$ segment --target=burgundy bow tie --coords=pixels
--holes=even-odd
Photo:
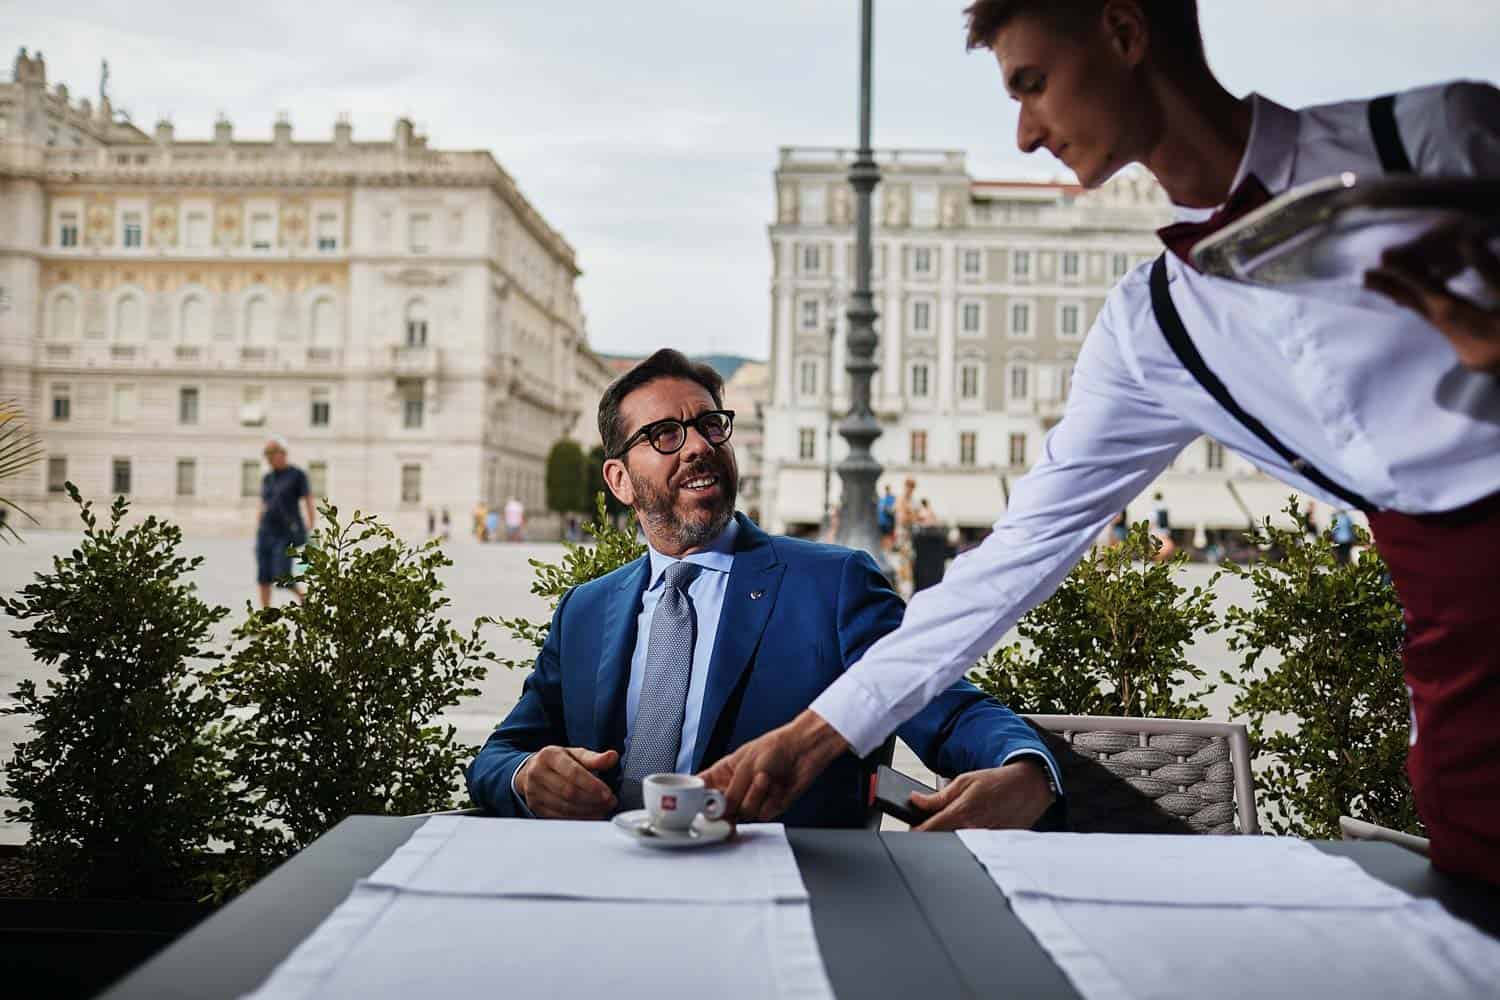
[[[1190,251],[1197,242],[1222,229],[1270,201],[1272,197],[1263,184],[1254,174],[1249,174],[1231,193],[1223,206],[1206,220],[1199,222],[1181,222],[1159,229],[1156,233],[1169,250],[1190,267],[1196,269],[1190,258]]]

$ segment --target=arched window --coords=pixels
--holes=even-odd
[[[337,311],[334,302],[327,298],[321,298],[313,305],[311,327],[311,344],[318,347],[328,347],[336,345],[338,341]]]
[[[180,326],[179,331],[181,341],[186,344],[205,344],[210,338],[210,320],[208,307],[203,297],[198,295],[191,295],[184,300],[181,307]]]
[[[246,307],[245,322],[245,343],[250,346],[269,346],[273,338],[271,310],[269,302],[263,297],[256,296],[249,301]]]
[[[115,325],[115,340],[122,342],[134,343],[144,339],[144,312],[140,298],[133,294],[127,294],[119,299],[116,304]]]
[[[422,300],[418,299],[409,303],[406,311],[405,334],[405,346],[410,347],[427,347],[429,328],[427,306]]]
[[[49,331],[52,340],[70,340],[76,338],[78,327],[78,308],[76,299],[71,294],[64,294],[54,300]]]

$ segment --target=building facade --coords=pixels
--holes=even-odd
[[[873,450],[897,494],[907,477],[917,480],[916,496],[929,498],[940,520],[969,537],[984,533],[1004,510],[1009,487],[1041,454],[1045,435],[1061,417],[1078,352],[1112,285],[1161,251],[1154,231],[1172,216],[1165,195],[1149,177],[1127,172],[1092,192],[1071,184],[978,180],[969,176],[962,151],[890,150],[876,152],[882,175],[874,196],[872,284],[880,339],[871,397],[884,431]],[[846,180],[853,150],[782,148],[775,175],[776,219],[768,228],[774,265],[771,292],[771,384],[764,431],[762,503],[767,525],[775,531],[814,532],[839,499],[839,477],[827,474],[847,452],[835,426],[849,405],[844,349],[847,301],[854,282],[853,194]],[[1174,525],[1201,544],[1215,530],[1243,531],[1249,509],[1260,517],[1279,509],[1289,491],[1210,440],[1192,444],[1146,494],[1131,519],[1146,518],[1152,493],[1160,491]]]
[[[46,457],[14,498],[50,528],[77,524],[62,484],[73,480],[87,498],[126,493],[139,511],[166,515],[190,531],[246,534],[255,528],[263,442],[273,433],[289,439],[291,461],[308,471],[315,492],[347,508],[376,512],[404,533],[425,532],[428,511],[462,512],[514,496],[543,511],[545,458],[553,442],[569,433],[595,444],[592,413],[609,372],[590,349],[575,284],[579,272],[572,247],[534,208],[488,152],[436,150],[404,119],[381,141],[356,141],[348,122],[335,123],[329,140],[294,140],[290,121],[279,119],[268,142],[237,139],[229,120],[218,121],[212,139],[180,140],[165,120],[148,135],[114,112],[107,99],[74,101],[63,84],[48,89],[44,59],[21,50],[11,84],[0,84],[0,396],[19,399],[46,447]]]

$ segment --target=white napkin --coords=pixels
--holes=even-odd
[[[1246,905],[1316,907],[1374,907],[1402,905],[1411,897],[1369,875],[1353,861],[1325,854],[1304,841],[1282,837],[1161,835],[1043,834],[1021,831],[963,830],[957,835],[1008,896],[1020,893],[1042,894],[1059,899],[1186,905]]]
[[[744,825],[725,843],[687,850],[657,850],[633,842],[606,822],[587,822],[433,816],[367,880],[369,884],[417,892],[461,895],[654,901],[738,902],[801,901],[808,897],[782,824]]]
[[[406,1000],[413,997],[440,997],[446,1000],[492,1000],[500,998],[650,997],[654,1000],[756,1000],[833,1000],[806,903],[636,903],[417,894],[363,884],[250,995],[253,1000],[301,1000],[348,997],[363,1000]]]

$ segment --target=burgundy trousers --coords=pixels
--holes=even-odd
[[[1370,514],[1377,549],[1388,566],[1404,609],[1407,632],[1404,651],[1405,678],[1411,693],[1413,729],[1408,768],[1418,811],[1431,839],[1431,860],[1438,869],[1500,883],[1500,493],[1459,510],[1438,515]]]

